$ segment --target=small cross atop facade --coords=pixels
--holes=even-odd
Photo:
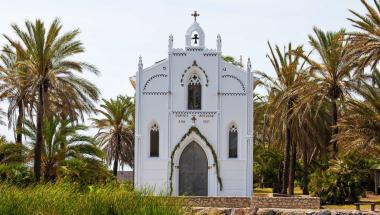
[[[198,11],[193,11],[195,12],[190,15],[194,17],[194,21],[196,22],[197,17],[201,15],[198,13],[196,12]]]

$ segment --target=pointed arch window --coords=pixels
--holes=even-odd
[[[238,134],[237,127],[234,125],[232,125],[229,130],[229,158],[237,158],[238,156]]]
[[[150,132],[150,157],[159,157],[159,129],[156,123],[151,127]]]
[[[195,75],[195,74],[190,77],[188,85],[188,109],[191,110],[199,110],[201,109],[202,91],[201,81],[199,77],[199,76]]]

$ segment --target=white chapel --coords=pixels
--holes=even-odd
[[[167,58],[149,67],[144,68],[140,57],[137,71],[134,83],[136,91],[135,169],[134,182],[136,188],[149,187],[159,193],[166,193],[171,195],[210,196],[252,196],[252,190],[253,106],[253,77],[249,58],[245,69],[223,60],[222,53],[222,40],[220,35],[216,35],[216,49],[206,48],[204,31],[196,19],[199,14],[193,12],[194,21],[187,30],[185,36],[185,48],[173,48],[173,35],[169,36]]]

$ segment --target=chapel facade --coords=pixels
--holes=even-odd
[[[195,11],[193,15],[195,20],[185,33],[185,48],[173,48],[173,35],[169,36],[167,58],[144,69],[141,56],[138,65],[138,70],[135,77],[136,130],[135,145],[135,169],[134,182],[136,188],[149,187],[159,193],[165,193],[173,195],[210,196],[252,196],[252,190],[253,104],[253,77],[249,58],[245,69],[223,60],[222,53],[222,40],[219,34],[216,38],[216,49],[207,49],[205,42],[205,33],[196,19],[198,15]]]

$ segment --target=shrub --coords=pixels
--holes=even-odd
[[[58,180],[68,182],[77,183],[81,185],[81,186],[85,186],[93,184],[103,183],[111,181],[116,180],[116,179],[107,168],[101,160],[97,161],[93,158],[90,163],[83,160],[75,159],[71,159],[66,161],[62,162],[58,172]]]
[[[17,163],[13,163],[15,164],[3,165],[5,164],[0,164],[0,182],[7,183],[5,184],[15,185],[23,187],[29,185],[34,182],[33,174],[32,173],[29,168],[24,165],[25,164]]]
[[[280,185],[281,174],[282,160],[283,157],[281,152],[278,148],[274,147],[267,147],[258,145],[254,149],[254,159],[253,170],[255,182],[256,186],[267,187],[273,187],[275,192],[279,189]]]
[[[372,161],[368,159],[365,159],[357,153],[352,152],[342,156],[337,159],[330,162],[330,167],[325,170],[321,170],[314,172],[311,176],[311,180],[309,186],[312,195],[320,197],[323,204],[340,204],[356,202],[363,193],[365,189],[363,185],[370,179]]]

